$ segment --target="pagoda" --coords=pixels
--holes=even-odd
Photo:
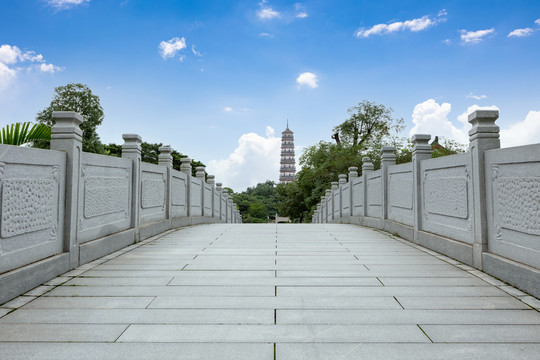
[[[280,178],[279,176],[280,183],[289,183],[293,181],[296,173],[295,162],[294,139],[294,134],[289,128],[287,119],[287,128],[282,132],[281,147],[280,174]]]

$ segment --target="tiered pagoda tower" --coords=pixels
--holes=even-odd
[[[295,163],[294,140],[294,134],[289,128],[287,119],[287,128],[282,132],[281,147],[280,175],[280,183],[289,183],[293,181],[295,177],[296,172]]]

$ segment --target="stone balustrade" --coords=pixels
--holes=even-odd
[[[339,182],[332,183],[332,188],[326,191],[312,218],[313,223],[352,223],[384,230],[408,240],[449,256],[475,268],[482,270],[535,296],[540,298],[540,144],[500,149],[499,128],[495,123],[500,113],[493,110],[478,110],[469,115],[469,121],[472,125],[469,152],[438,158],[431,158],[430,135],[418,134],[413,137],[412,163],[396,165],[395,147],[382,147],[381,169],[374,171],[370,158],[363,158],[362,175],[358,177],[357,168],[349,167],[349,176],[340,175]]]
[[[134,134],[123,134],[122,158],[82,152],[82,116],[73,112],[54,112],[56,125],[52,128],[51,151],[0,144],[0,304],[76,267],[167,230],[188,225],[206,223],[241,223],[241,216],[232,200],[210,174],[205,181],[205,167],[198,167],[196,177],[191,176],[191,159],[183,158],[180,172],[172,168],[172,149],[168,146],[161,146],[158,165],[141,162],[141,137]]]

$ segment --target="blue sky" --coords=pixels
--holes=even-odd
[[[501,140],[504,147],[540,142],[540,1],[347,1],[245,1],[39,0],[2,0],[0,8],[0,125],[18,121],[31,121],[39,111],[49,104],[55,87],[72,82],[86,83],[100,98],[106,117],[98,132],[103,142],[122,143],[121,133],[139,133],[147,142],[162,142],[207,164],[218,180],[238,191],[268,179],[277,180],[279,161],[279,136],[288,118],[299,147],[312,145],[322,139],[330,141],[331,129],[346,119],[348,108],[365,99],[393,107],[395,117],[403,117],[407,125],[406,137],[413,131],[448,137],[467,142],[466,113],[478,107],[497,107],[500,111]]]

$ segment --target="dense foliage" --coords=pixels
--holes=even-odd
[[[237,206],[243,218],[243,222],[252,223],[264,223],[273,221],[277,212],[278,197],[275,184],[273,181],[268,180],[264,183],[260,183],[253,187],[249,187],[246,191],[239,193],[233,193],[233,199]]]
[[[11,145],[17,145],[15,146],[23,145],[37,141],[50,141],[51,137],[51,130],[50,126],[43,124],[33,124],[30,128],[31,122],[24,122],[22,123],[18,123],[7,125],[1,129],[0,135],[0,144]]]
[[[51,114],[55,111],[74,111],[79,113],[83,116],[84,121],[80,127],[83,132],[83,151],[94,153],[104,154],[104,148],[95,129],[103,122],[104,116],[103,108],[101,107],[99,97],[93,94],[91,90],[86,85],[78,83],[71,83],[64,86],[55,87],[53,99],[47,107],[37,114],[36,120],[51,127],[55,124]],[[49,140],[43,140],[34,142],[34,146],[42,148],[49,148],[50,144]]]

